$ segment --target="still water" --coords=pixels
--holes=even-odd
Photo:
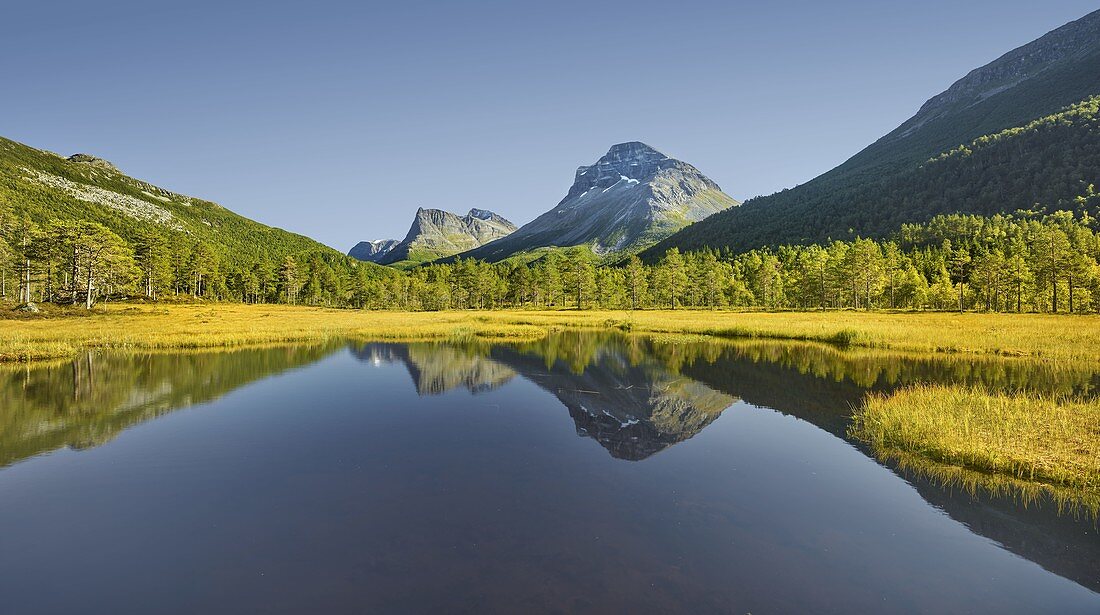
[[[157,355],[89,354],[65,364],[0,372],[0,613],[733,612],[898,612],[1099,613],[1100,545],[1094,518],[1044,502],[969,492],[878,461],[846,436],[848,418],[864,393],[920,381],[966,382],[1092,395],[1100,383],[1090,370],[1031,365],[1013,360],[970,361],[882,355],[819,346],[766,343],[672,343],[606,334],[559,333],[539,342],[501,345],[477,343],[349,344]]]

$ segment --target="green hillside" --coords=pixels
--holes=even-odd
[[[34,223],[45,224],[52,219],[73,219],[97,222],[132,242],[142,230],[154,227],[169,234],[181,234],[193,240],[202,240],[229,262],[272,260],[291,254],[317,250],[335,255],[339,253],[307,237],[264,225],[239,215],[215,203],[174,193],[126,176],[108,163],[88,156],[74,156],[75,161],[0,137],[0,205],[17,217],[28,216]]]
[[[388,268],[359,262],[309,238],[250,220],[212,202],[175,193],[125,175],[109,162],[82,153],[66,158],[0,137],[0,300],[92,303],[101,298],[143,295],[149,299],[184,296],[254,302],[286,301],[330,305],[362,304],[366,285],[392,275]]]
[[[1098,179],[1094,157],[1099,139],[1092,122],[1015,133],[1009,143],[958,163],[938,167],[926,161],[959,146],[1049,116],[1100,93],[1100,14],[1099,10],[1069,24],[974,71],[926,103],[914,117],[834,169],[802,185],[772,195],[750,199],[740,207],[718,213],[675,234],[645,253],[652,260],[671,247],[689,250],[711,247],[742,251],[758,247],[889,234],[903,222],[919,222],[939,213],[964,212],[983,213],[1008,212],[1041,204],[1049,209],[1062,208]],[[1070,138],[1072,145],[1060,148],[1057,139]],[[962,178],[969,185],[949,186]]]

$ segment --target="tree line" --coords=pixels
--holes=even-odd
[[[136,231],[132,239],[126,240],[101,223],[87,220],[57,220],[38,225],[29,218],[0,212],[0,298],[22,304],[36,303],[81,304],[88,308],[101,301],[142,299],[152,301],[192,299],[255,303],[307,303],[311,305],[344,306],[356,304],[349,290],[366,286],[360,278],[374,276],[379,272],[354,266],[346,257],[320,250],[307,251],[278,260],[263,257],[226,259],[208,242],[180,233],[148,227]]]
[[[1097,312],[1100,308],[1100,239],[1091,216],[1064,211],[1048,215],[1023,212],[1007,216],[942,215],[920,224],[905,224],[888,240],[861,239],[755,250],[737,254],[710,249],[686,253],[671,248],[656,262],[646,264],[635,255],[615,264],[601,264],[587,248],[552,249],[532,262],[508,261],[494,264],[465,258],[403,271],[350,261],[321,251],[291,255],[275,261],[227,262],[205,243],[184,236],[145,229],[129,242],[96,222],[54,222],[43,226],[11,216],[0,218],[0,297],[21,303],[41,302],[76,303],[90,307],[99,301],[140,299],[155,301],[186,298],[253,303],[282,303],[353,308],[419,310],[526,308],[617,309],[755,307],[773,309],[861,309],[972,310],[1023,312]],[[1082,199],[1099,199],[1093,185]]]

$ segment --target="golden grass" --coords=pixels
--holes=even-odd
[[[541,337],[545,332],[534,326],[504,323],[491,326],[473,321],[467,313],[427,314],[406,314],[395,312],[371,312],[273,305],[210,304],[206,305],[114,305],[83,316],[53,316],[35,319],[0,319],[0,361],[29,361],[71,356],[82,349],[95,348],[152,350],[156,349],[232,347],[291,342],[324,340],[339,337],[359,337],[383,340],[439,339],[468,336],[507,339]]]
[[[1037,358],[1100,361],[1100,316],[1075,315],[911,312],[755,312],[678,310],[674,311],[601,312],[518,312],[516,317],[533,324],[568,324],[584,326],[601,326],[607,323],[638,331],[664,333],[693,333],[723,337],[785,339],[839,343],[845,345],[917,352],[977,353]]]
[[[608,328],[656,334],[694,334],[724,337],[805,340],[913,352],[973,353],[1077,361],[1100,361],[1100,316],[927,313],[827,312],[752,312],[691,310],[611,311],[531,310],[416,312],[338,310],[295,306],[226,304],[150,305],[115,305],[95,310],[91,315],[56,313],[37,318],[0,315],[0,361],[33,360],[69,356],[81,348],[136,348],[140,349],[216,347],[324,339],[337,336],[400,340],[435,339],[458,336],[494,338],[538,337],[553,327]]]
[[[870,394],[854,419],[850,434],[870,444],[877,457],[915,464],[914,458],[982,473],[1000,475],[1018,480],[1050,485],[1057,490],[1083,493],[1095,503],[1100,490],[1100,399],[1076,400],[1029,394],[991,393],[979,388],[939,385],[923,385],[903,389],[890,395]],[[982,482],[971,477],[966,479],[975,484]]]

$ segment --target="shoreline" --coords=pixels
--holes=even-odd
[[[0,363],[18,363],[71,357],[86,349],[116,349],[229,348],[262,344],[305,342],[341,337],[398,341],[435,340],[470,337],[487,340],[538,339],[554,329],[610,329],[635,333],[706,336],[725,339],[757,339],[820,342],[837,346],[921,353],[1011,357],[1045,361],[1100,362],[1100,316],[1074,315],[931,312],[780,311],[656,310],[622,311],[526,310],[412,312],[359,310],[262,304],[121,304],[103,306],[90,312],[59,310],[33,316],[0,311]]]

